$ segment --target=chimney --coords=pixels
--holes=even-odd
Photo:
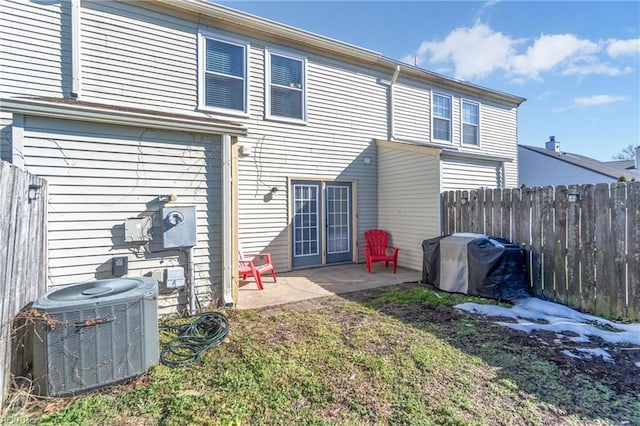
[[[560,142],[555,140],[555,136],[550,136],[548,141],[545,144],[545,145],[546,150],[555,151],[553,152],[560,153]]]
[[[640,171],[640,145],[639,145],[635,147],[635,167],[636,171]]]

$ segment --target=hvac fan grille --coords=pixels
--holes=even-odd
[[[145,371],[148,367],[145,363],[143,330],[144,308],[144,299],[136,301],[69,312],[49,314],[48,318],[52,321],[43,322],[40,335],[44,336],[43,341],[47,364],[46,368],[47,394],[52,395],[68,394],[123,380]]]

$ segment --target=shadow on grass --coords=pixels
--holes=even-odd
[[[441,292],[428,285],[417,283],[401,284],[341,295],[346,300],[363,304],[383,314],[397,319],[414,328],[428,332],[455,348],[481,360],[497,370],[491,384],[511,391],[515,398],[520,391],[532,395],[538,400],[556,408],[561,415],[578,417],[586,422],[601,424],[640,424],[640,370],[636,365],[640,360],[640,351],[636,348],[605,345],[614,358],[616,363],[607,363],[600,358],[585,360],[572,358],[562,353],[562,349],[570,349],[558,341],[555,333],[535,333],[529,334],[508,329],[495,323],[496,319],[468,313],[455,309],[453,305],[474,299],[482,303],[479,299],[463,295],[454,295]],[[497,303],[487,299],[484,303]],[[595,346],[603,342],[592,342]]]

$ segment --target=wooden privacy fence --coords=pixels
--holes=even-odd
[[[443,193],[443,233],[471,232],[508,238],[527,249],[529,253],[528,271],[533,294],[546,297],[589,313],[630,320],[640,320],[640,182],[627,183],[575,185],[537,188],[458,190]]]
[[[15,364],[24,358],[22,354],[12,353],[21,350],[19,344],[12,348],[12,329],[16,316],[24,306],[32,302],[46,290],[46,240],[47,184],[45,180],[29,174],[4,161],[0,161],[0,404],[4,401],[10,381],[12,371],[22,371],[22,367]]]

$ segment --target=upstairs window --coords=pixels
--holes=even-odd
[[[451,99],[450,97],[437,94],[433,94],[432,118],[433,124],[433,139],[443,141],[451,141]]]
[[[470,102],[464,101],[462,103],[462,144],[478,146],[479,144],[479,104]]]
[[[207,36],[201,34],[200,63],[200,107],[204,109],[218,109],[226,112],[247,113],[247,56],[248,46],[244,44]]]
[[[282,119],[296,121],[306,121],[306,103],[305,70],[306,60],[303,58],[271,52],[267,51],[266,72],[267,79],[266,96],[266,114],[268,118]]]

